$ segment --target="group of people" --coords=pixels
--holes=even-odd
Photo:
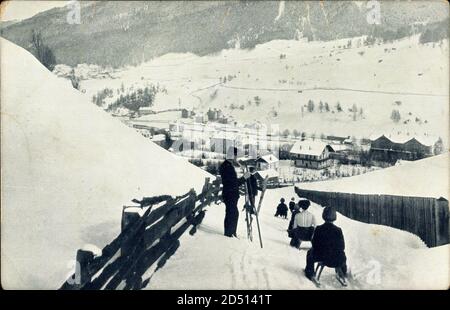
[[[314,264],[319,261],[326,266],[334,268],[339,272],[339,275],[345,277],[347,273],[344,236],[341,229],[334,224],[337,217],[335,208],[328,206],[323,209],[322,216],[324,224],[317,226],[315,216],[308,210],[311,204],[308,199],[302,199],[295,203],[295,198],[292,198],[289,204],[289,209],[291,212],[291,217],[287,231],[290,238],[290,246],[300,249],[302,241],[310,241],[312,246],[307,252],[306,261],[305,274],[308,279],[312,280],[315,275]],[[285,199],[281,197],[275,216],[279,216],[279,212],[287,212],[287,207],[285,203]]]
[[[347,272],[344,237],[341,229],[334,224],[337,215],[335,208],[328,206],[323,209],[322,216],[324,224],[317,226],[315,216],[308,210],[311,204],[309,200],[301,199],[296,203],[293,197],[289,203],[289,208],[285,203],[285,199],[281,198],[280,203],[277,207],[275,215],[287,219],[289,209],[291,212],[291,216],[287,230],[291,246],[300,249],[301,241],[310,241],[312,246],[307,253],[306,259],[305,276],[312,281],[315,276],[314,264],[319,261],[326,266],[334,268],[340,272],[340,275],[345,277]],[[239,213],[237,206],[240,194],[239,193],[239,186],[246,183],[247,191],[248,196],[253,205],[259,188],[252,170],[245,172],[242,178],[238,178],[234,167],[240,165],[237,161],[237,148],[229,148],[226,159],[221,165],[219,169],[223,185],[222,192],[222,198],[225,205],[224,235],[228,237],[238,237],[236,232],[238,223]]]

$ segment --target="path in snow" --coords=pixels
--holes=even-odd
[[[264,248],[260,249],[256,231],[254,233],[254,242],[247,241],[244,213],[240,214],[238,233],[240,239],[230,239],[223,236],[223,227],[224,205],[209,206],[205,218],[194,237],[188,235],[181,237],[181,247],[167,263],[163,269],[155,273],[147,289],[317,289],[314,285],[303,276],[306,257],[306,251],[310,244],[306,242],[302,244],[301,250],[290,248],[286,230],[289,221],[273,216],[278,201],[283,196],[287,201],[293,196],[297,198],[292,187],[267,191],[260,217]],[[360,223],[338,215],[337,225],[343,229],[346,242],[346,252],[351,276],[348,288],[341,287],[334,276],[334,270],[326,267],[321,277],[322,289],[362,289],[397,288],[444,288],[448,286],[448,246],[430,249],[415,235],[384,226]],[[310,208],[320,225],[323,221],[321,219],[322,207],[313,204]],[[239,202],[242,206],[243,197]]]

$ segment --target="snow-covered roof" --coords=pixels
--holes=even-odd
[[[267,170],[257,171],[256,174],[259,174],[264,180],[268,175],[268,179],[274,178],[278,178],[279,177],[279,173],[275,170],[273,169],[269,169]]]
[[[432,146],[438,141],[438,137],[430,135],[419,135],[411,134],[399,133],[395,134],[391,133],[393,134],[375,134],[370,136],[370,141],[374,141],[384,136],[386,138],[392,142],[394,143],[403,144],[414,139],[418,141],[420,143],[426,146]]]
[[[266,154],[268,155],[264,155],[258,158],[258,161],[264,161],[269,164],[274,163],[279,161],[279,160],[275,155],[271,154]]]
[[[151,140],[155,142],[165,141],[164,140],[166,139],[164,134],[156,134],[158,135],[154,135]]]
[[[395,166],[370,172],[356,176],[343,178],[334,180],[299,184],[297,186],[302,189],[363,194],[379,194],[404,196],[444,198],[448,199],[449,195],[449,153],[439,155],[416,161],[402,161]]]
[[[297,141],[293,146],[290,152],[291,153],[295,154],[310,155],[317,156],[321,155],[325,148],[329,146],[332,150],[332,147],[324,142],[320,141],[304,140],[305,141]]]

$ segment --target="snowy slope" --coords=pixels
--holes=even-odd
[[[116,91],[124,83],[126,87],[141,87],[148,83],[159,84],[167,89],[167,94],[156,95],[155,109],[177,108],[180,101],[181,106],[205,111],[211,108],[219,108],[240,122],[252,122],[258,120],[267,124],[278,124],[281,130],[295,129],[309,133],[364,137],[368,138],[374,131],[388,133],[401,131],[422,136],[426,133],[442,137],[446,145],[448,141],[448,104],[449,58],[448,39],[436,44],[418,44],[418,35],[390,43],[368,46],[363,45],[364,37],[322,42],[309,42],[289,40],[277,40],[258,45],[252,50],[233,49],[223,50],[219,53],[202,57],[191,54],[167,54],[137,66],[118,71],[115,79],[90,80],[82,81],[82,86],[91,97],[106,86]],[[301,109],[311,98],[316,103],[315,113],[302,113]],[[363,110],[363,115],[353,120],[353,114],[347,110],[354,105]],[[393,109],[398,109],[401,115],[401,121],[395,124],[390,118]],[[329,103],[330,113],[316,111],[320,101]],[[336,112],[337,101],[342,105],[343,112]],[[262,104],[256,105],[254,99],[258,95]],[[220,81],[222,77],[227,77],[226,84]],[[285,59],[280,59],[281,54],[286,55]],[[345,48],[350,41],[351,47]]]
[[[86,96],[73,89],[67,80],[58,78],[46,70],[31,54],[7,41],[1,39],[1,96],[2,198],[1,254],[2,284],[4,288],[58,288],[71,271],[71,261],[75,258],[76,250],[88,242],[100,248],[115,237],[120,230],[121,207],[132,199],[161,194],[183,194],[193,187],[200,190],[208,174],[154,144],[92,104]]]
[[[402,161],[399,165],[380,170],[374,171],[356,176],[320,182],[302,183],[297,185],[299,188],[313,190],[365,194],[381,194],[420,197],[432,197],[436,198],[443,197],[448,199],[449,185],[449,153],[445,153],[440,155],[412,162]]]
[[[246,239],[245,213],[240,213],[238,232],[240,239],[230,239],[223,236],[223,227],[224,205],[210,206],[203,222],[194,236],[186,235],[181,238],[181,247],[169,260],[163,268],[155,273],[149,271],[146,276],[151,278],[146,289],[317,289],[303,274],[306,261],[306,249],[310,247],[310,242],[303,243],[300,251],[290,247],[286,231],[289,221],[273,216],[280,198],[296,197],[293,187],[267,191],[261,211],[260,221],[264,244],[264,248],[260,249],[257,237],[253,244]],[[389,227],[358,222],[338,214],[336,224],[342,228],[346,243],[346,252],[350,274],[349,289],[447,289],[449,284],[449,245],[430,249],[415,235]],[[322,289],[343,289],[334,277],[334,270],[326,268],[321,276]],[[323,223],[321,216],[322,208],[313,203],[310,208],[319,224]],[[238,202],[243,203],[243,198]]]

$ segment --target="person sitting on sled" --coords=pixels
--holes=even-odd
[[[301,241],[311,241],[314,231],[316,225],[316,221],[314,215],[308,211],[310,204],[310,200],[302,200],[298,203],[301,209],[301,212],[297,213],[295,216],[293,224],[293,234],[297,240],[296,241],[296,247],[300,248]]]
[[[277,209],[275,215],[275,217],[279,216],[282,217],[287,218],[287,214],[288,208],[286,204],[285,203],[285,199],[283,198],[280,199],[280,204],[278,204]]]
[[[296,198],[292,197],[290,202],[289,203],[289,209],[291,213],[291,215],[294,211],[296,203],[295,204],[295,199]]]
[[[305,274],[308,279],[314,280],[315,278],[314,262],[322,262],[325,266],[335,268],[339,276],[345,278],[347,273],[346,257],[345,252],[345,243],[343,234],[341,228],[340,228],[333,224],[337,217],[336,210],[332,207],[329,206],[324,208],[322,216],[325,223],[316,228],[312,240],[312,248],[307,252],[306,261]]]
[[[291,217],[287,231],[288,233],[288,237],[291,238],[290,245],[293,247],[298,248],[299,246],[299,241],[293,232],[294,232],[293,228],[295,217],[299,212],[300,214],[300,207],[298,203],[296,204],[295,204],[292,212]]]

